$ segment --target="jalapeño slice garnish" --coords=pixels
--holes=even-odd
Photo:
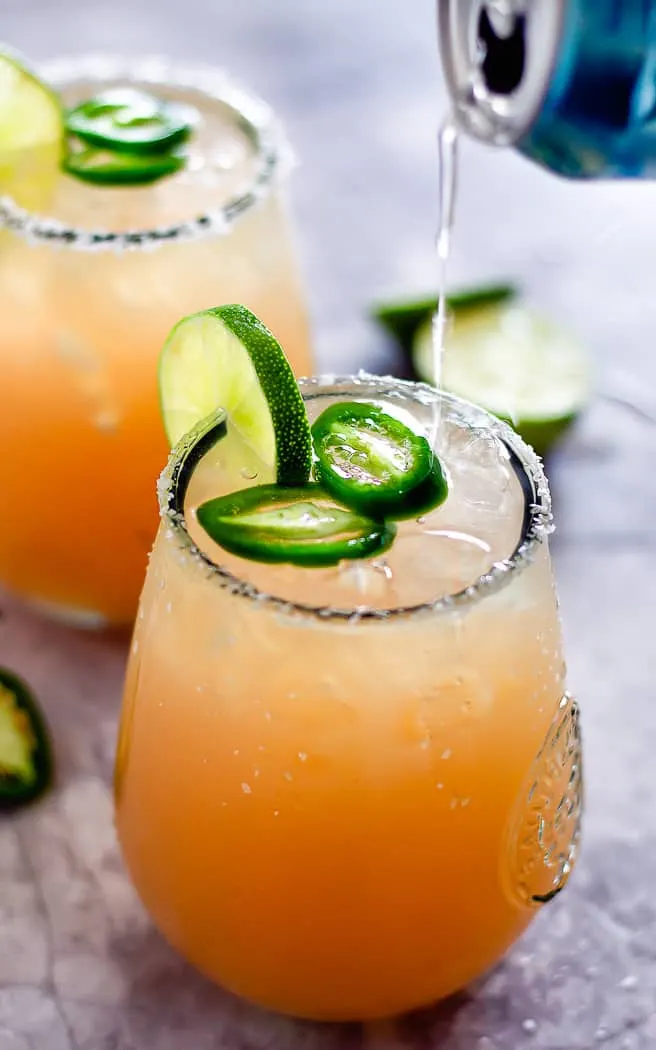
[[[156,154],[142,154],[89,147],[78,149],[72,148],[63,162],[64,170],[82,180],[95,184],[112,185],[130,185],[151,183],[180,170],[186,162],[186,156],[182,149]]]
[[[372,557],[385,551],[393,541],[396,530],[394,525],[375,520],[336,504],[319,485],[310,484],[299,488],[287,488],[274,485],[261,485],[207,501],[198,508],[196,513],[199,523],[213,540],[227,551],[252,560],[271,563],[287,563],[307,567],[322,567],[334,565],[345,559]]]
[[[406,518],[421,513],[443,502],[447,494],[447,483],[438,460],[426,438],[416,433],[400,421],[373,404],[362,402],[341,402],[327,408],[312,425],[312,433],[317,461],[315,471],[318,482],[338,500],[361,513],[376,517]]]
[[[35,700],[24,681],[8,670],[0,667],[0,809],[14,807],[34,800],[50,786],[53,768],[50,744],[46,724]]]
[[[68,112],[66,120],[67,130],[92,146],[128,153],[160,153],[184,141],[190,134],[198,118],[197,111],[189,105],[160,99],[144,91],[126,87],[117,87],[103,92],[79,104]]]

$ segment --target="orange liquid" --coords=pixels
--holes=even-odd
[[[200,970],[237,993],[277,1011],[318,1019],[367,1019],[397,1014],[447,996],[490,967],[531,922],[540,902],[565,883],[578,803],[570,798],[578,752],[575,713],[563,693],[560,635],[546,542],[533,563],[501,590],[461,610],[411,619],[349,623],[291,614],[231,593],[179,552],[172,530],[162,525],[149,567],[127,680],[117,766],[117,828],[129,871],[146,906],[163,934]]]
[[[224,302],[244,302],[268,324],[283,344],[298,375],[310,371],[309,337],[284,216],[275,198],[240,219],[229,235],[201,242],[170,244],[151,251],[89,253],[29,245],[7,232],[0,241],[0,382],[4,399],[0,420],[0,443],[4,451],[0,506],[0,581],[26,598],[73,618],[122,623],[132,621],[158,519],[152,483],[168,453],[158,407],[157,356],[170,329],[183,315]]]

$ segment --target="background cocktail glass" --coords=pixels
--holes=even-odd
[[[160,59],[126,60],[88,56],[52,63],[39,72],[71,104],[115,84],[138,85],[164,98],[188,101],[199,110],[202,120],[191,141],[189,162],[181,173],[147,186],[98,187],[78,180],[45,163],[41,170],[21,171],[14,198],[0,200],[0,383],[3,393],[0,439],[4,452],[0,507],[0,583],[57,616],[82,624],[122,623],[132,620],[158,518],[151,480],[160,469],[167,447],[158,409],[157,356],[170,327],[179,317],[222,301],[243,302],[260,315],[285,346],[296,373],[309,373],[309,336],[281,189],[290,166],[290,151],[269,107],[214,70],[172,68]]]

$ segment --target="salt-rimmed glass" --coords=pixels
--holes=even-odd
[[[290,601],[287,595],[267,592],[197,549],[185,517],[185,495],[223,423],[219,419],[198,429],[174,451],[160,482],[161,523],[137,618],[125,694],[116,776],[117,828],[129,870],[143,901],[165,936],[197,967],[238,993],[276,1010],[321,1019],[358,1019],[399,1013],[449,995],[493,964],[547,902],[566,884],[576,856],[581,808],[581,760],[577,706],[565,691],[560,630],[548,548],[551,519],[549,490],[539,460],[512,430],[482,410],[425,386],[378,378],[301,380],[310,416],[330,401],[355,398],[399,405],[418,418],[440,408],[441,427],[455,420],[473,433],[503,441],[520,486],[518,543],[469,586],[416,605],[388,608]]]
[[[167,452],[157,401],[156,357],[171,326],[185,314],[225,302],[240,302],[250,307],[277,335],[298,375],[310,371],[308,331],[281,192],[292,162],[289,146],[270,108],[221,72],[205,68],[177,68],[160,59],[127,60],[93,55],[50,63],[38,72],[70,104],[115,84],[136,84],[167,98],[185,99],[197,107],[203,118],[190,146],[191,160],[183,172],[148,187],[94,187],[52,168],[21,173],[20,191],[33,210],[8,197],[0,198],[0,379],[5,407],[0,415],[0,439],[6,452],[0,503],[0,581],[38,605],[80,623],[125,622],[132,619],[158,517],[150,483]]]

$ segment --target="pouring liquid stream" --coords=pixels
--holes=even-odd
[[[447,274],[455,210],[458,134],[453,117],[449,114],[442,123],[438,136],[439,182],[438,199],[438,225],[436,246],[437,254],[437,307],[432,320],[432,348],[433,382],[438,389],[441,387],[442,363],[448,323],[447,290]],[[434,448],[439,430],[439,407],[436,408],[431,437],[431,443]]]

